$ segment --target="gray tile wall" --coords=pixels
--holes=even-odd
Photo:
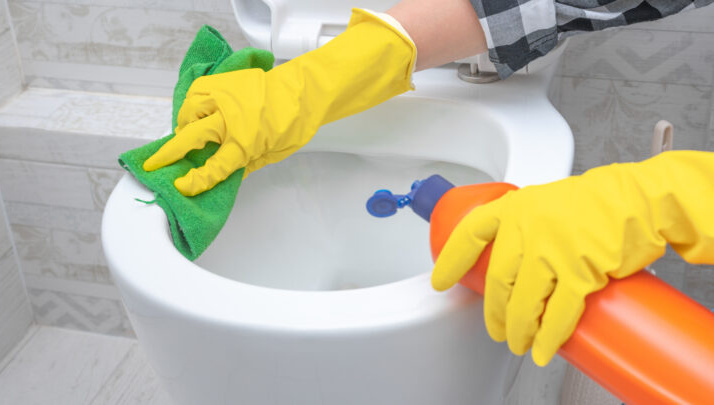
[[[30,88],[0,111],[0,182],[19,261],[25,279],[36,320],[41,324],[123,336],[134,336],[105,262],[100,241],[101,215],[108,196],[124,172],[118,166],[117,155],[169,132],[171,107],[169,99],[120,95],[91,94],[60,90],[35,89]]]
[[[234,17],[230,0],[151,0],[62,0],[42,1],[8,0],[27,80],[29,86],[135,94],[170,96],[176,77],[177,67],[200,25],[208,24],[218,29],[235,49],[239,49],[247,45],[241,34]]]
[[[0,0],[0,107],[13,96],[19,93],[23,86],[22,72],[13,30],[8,12],[7,0]]]
[[[16,254],[13,245],[13,239],[8,224],[5,207],[2,200],[2,194],[0,189],[0,362],[23,337],[33,320],[33,315]],[[0,107],[21,91],[23,86],[21,70],[6,0],[0,0]]]
[[[706,149],[714,151],[714,5],[663,20],[609,31],[573,37],[566,52],[551,91],[552,100],[571,126],[575,137],[575,154],[574,173],[579,174],[590,168],[614,162],[638,161],[648,157],[652,132],[657,120],[666,119],[673,123],[675,128],[675,149]],[[668,250],[667,254],[654,265],[658,276],[710,308],[714,308],[714,267],[687,265],[673,251]]]
[[[30,304],[16,256],[2,198],[2,193],[0,193],[0,363],[25,334],[33,320],[33,316]]]

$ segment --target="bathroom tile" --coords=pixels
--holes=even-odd
[[[194,8],[194,0],[63,0],[57,2],[67,5],[96,5],[137,8],[175,10],[190,10]],[[9,0],[12,2],[21,2],[17,0]],[[198,0],[199,4],[205,0]]]
[[[88,209],[94,209],[94,204],[91,193],[91,185],[86,168],[4,159],[0,159],[0,185],[5,201],[33,203]]]
[[[40,290],[33,288],[28,288],[36,320],[39,324],[86,331],[109,335],[135,337],[127,316],[121,302],[117,300],[107,299],[48,290]]]
[[[149,140],[157,139],[171,132],[171,99],[164,98],[108,94],[88,94],[75,91],[33,88],[23,92],[0,110],[0,157],[4,157],[114,168],[118,168],[116,157],[128,148],[138,146]]]
[[[120,295],[116,286],[112,283],[101,283],[90,281],[70,279],[47,277],[40,275],[24,273],[25,283],[28,289],[52,291],[74,295],[97,298],[113,301],[120,301]]]
[[[12,229],[16,250],[20,260],[29,259],[50,259],[54,257],[52,238],[52,231],[50,228],[36,227],[32,227],[21,225],[13,225]]]
[[[6,105],[0,109],[0,125],[5,133],[6,127],[16,127],[43,128],[48,117],[58,108],[65,104],[66,100],[60,92],[49,89],[35,89],[31,88],[19,95]]]
[[[620,405],[623,403],[605,389],[571,365],[568,365],[566,370],[560,397],[553,403],[557,403],[565,405]]]
[[[90,5],[114,7],[120,7],[153,10],[170,10],[193,11],[218,12],[232,12],[231,1],[215,0],[62,0],[53,2],[69,6]],[[11,0],[10,3],[37,3],[38,1]]]
[[[17,225],[73,231],[99,234],[101,230],[101,226],[102,212],[98,210],[91,210],[27,203],[6,202],[5,206],[9,220],[13,225]]]
[[[0,27],[0,107],[21,91],[23,86],[23,80],[17,52],[10,28],[8,27],[4,28]],[[2,4],[0,4],[0,9],[3,9]]]
[[[173,403],[166,392],[159,384],[157,377],[149,365],[145,356],[137,342],[131,348],[126,356],[104,384],[101,390],[88,405],[111,405],[134,404],[171,405]]]
[[[10,29],[9,16],[7,15],[6,0],[0,0],[0,32]]]
[[[0,253],[8,249],[12,248],[12,240],[10,234],[9,224],[8,220],[6,216],[5,209],[3,209],[2,196],[0,193]]]
[[[665,30],[670,31],[705,32],[714,33],[714,24],[711,23],[714,19],[714,6],[710,5],[709,6],[688,11],[683,12],[660,20],[632,25],[629,29]]]
[[[561,91],[562,81],[565,79],[560,75],[556,75],[553,79],[548,89],[548,98],[551,103],[556,109],[560,109],[561,95]]]
[[[60,89],[87,92],[116,93],[168,98],[172,97],[175,80],[175,71],[164,71],[167,73],[160,82],[154,81],[150,81],[153,75],[149,76],[146,75],[140,76],[131,75],[135,78],[134,83],[129,82],[123,83],[106,82],[108,77],[100,73],[99,69],[92,69],[90,73],[89,77],[83,79],[62,77],[47,77],[52,72],[40,72],[39,76],[30,71],[26,67],[24,79],[28,87]],[[32,61],[24,62],[32,67],[36,64]],[[121,68],[112,67],[112,74]],[[117,76],[111,75],[112,80]],[[57,63],[62,67],[64,64]]]
[[[23,337],[33,320],[30,304],[14,254],[11,247],[0,251],[0,359],[3,359]]]
[[[137,137],[147,139],[156,139],[170,132],[171,126],[171,105],[169,99],[106,95],[90,95],[73,93],[67,95],[66,102],[52,113],[46,122],[45,129],[52,131],[70,132],[97,135]]]
[[[54,132],[32,128],[2,128],[4,117],[0,117],[0,158],[16,160],[30,160],[35,162],[64,164],[113,169],[119,169],[117,158],[123,152],[140,146],[146,143],[147,139],[133,139],[122,137],[114,137],[85,134]],[[42,125],[41,120],[36,120],[35,125]]]
[[[106,263],[104,259],[102,251],[100,234],[96,233],[91,233],[61,230],[52,230],[52,238],[55,257],[57,261],[64,263],[72,263],[88,265],[102,265]]]
[[[96,283],[101,284],[111,284],[112,282],[108,266],[101,264],[93,265],[59,262],[56,260],[45,258],[39,259],[21,259],[22,268],[25,276],[32,275],[40,276],[56,283],[56,279],[69,280],[76,280],[94,283],[95,288],[97,287]]]
[[[100,391],[106,381],[135,343],[132,339],[113,338],[81,332],[44,327],[39,328],[23,348],[5,368],[0,375],[0,392],[4,393],[0,399],[0,404],[86,404]]]
[[[19,259],[25,273],[45,276],[108,283],[109,278],[101,245],[100,234],[20,225],[13,225],[12,228]]]
[[[712,100],[712,107],[710,111],[709,127],[708,142],[706,150],[710,151],[714,151],[714,100]]]
[[[109,196],[119,180],[123,177],[126,171],[122,170],[111,170],[90,168],[88,170],[92,188],[92,195],[95,204],[95,208],[100,211],[104,209],[107,200]]]
[[[530,352],[520,359],[521,363],[512,384],[506,393],[503,402],[504,405],[544,405],[557,404],[564,378],[567,362],[559,356],[555,356],[551,362],[545,367],[538,367],[532,360]]]
[[[573,37],[563,59],[563,76],[681,84],[710,85],[714,76],[714,33],[701,33],[620,29]]]
[[[89,265],[93,266],[106,264],[102,252],[101,240],[98,233],[67,231],[59,229],[51,229],[49,239],[42,239],[42,241],[49,241],[50,245],[51,256],[53,260],[63,263],[68,263]],[[27,239],[18,237],[17,244],[18,253],[21,259],[32,259],[45,257],[35,253],[31,252],[26,243]],[[16,235],[26,235],[27,227],[17,226],[13,226]],[[35,228],[30,231],[34,231],[39,228]]]
[[[6,209],[11,222],[23,270],[26,275],[31,274],[45,277],[87,281],[105,284],[112,282],[103,257],[99,239],[101,223],[101,211],[88,210],[33,204],[7,202]]]
[[[165,98],[110,94],[88,94],[84,92],[50,89],[37,89],[33,88],[25,92],[0,110],[0,126],[5,127],[46,129],[55,133],[60,132],[133,138],[155,139],[164,135],[171,130],[171,99]],[[9,120],[14,117],[27,118],[26,122],[16,118],[14,122]],[[78,144],[73,146],[82,147]]]
[[[59,60],[45,60],[23,59],[22,64],[26,83],[31,87],[47,87],[55,89],[65,89],[96,93],[115,93],[150,96],[158,96],[168,98],[172,97],[178,74],[178,67],[164,69],[107,65],[67,62]]]
[[[237,26],[233,13],[225,10],[226,2],[214,12],[127,7],[123,5],[118,7],[82,4],[65,4],[25,1],[11,1],[10,11],[14,21],[21,55],[30,77],[77,78],[73,73],[79,70],[91,71],[100,66],[127,67],[146,69],[156,69],[176,72],[183,57],[198,29],[204,24],[209,24],[221,32],[236,50],[248,45]],[[109,74],[100,79],[96,75],[93,81],[114,83],[113,75]],[[58,67],[58,63],[68,63],[65,68]],[[44,65],[31,62],[52,62]]]
[[[193,10],[198,11],[226,13],[233,15],[233,8],[230,2],[225,1],[221,0],[193,0]],[[348,10],[345,11],[348,12]]]
[[[86,64],[148,67],[178,66],[195,32],[200,26],[185,20],[186,12],[171,10],[154,10],[138,8],[95,6],[87,4],[70,4],[24,1],[10,1],[10,9],[17,33],[18,42],[23,60],[58,61]]]
[[[4,357],[0,358],[0,374],[13,359],[21,352],[24,347],[32,338],[38,329],[43,328],[35,324],[31,324],[28,328],[24,335],[11,349]]]
[[[677,253],[668,246],[666,254],[650,266],[655,270],[656,276],[665,281],[682,292],[684,289],[684,282],[685,272],[687,265]]]
[[[714,310],[714,266],[700,266],[688,265],[684,275],[684,292],[705,306]]]
[[[661,119],[666,119],[674,124],[674,149],[701,149],[705,146],[708,130],[712,90],[710,86],[677,85],[594,79],[564,78],[561,84],[561,112],[573,130],[575,139],[575,152],[574,173],[581,173],[590,168],[614,162],[638,161],[649,157],[653,127]]]

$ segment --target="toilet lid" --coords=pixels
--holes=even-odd
[[[291,59],[322,45],[346,29],[353,7],[369,9],[380,12],[385,11],[398,2],[398,0],[233,0],[234,11],[239,25],[245,36],[252,46],[272,51],[277,59]]]

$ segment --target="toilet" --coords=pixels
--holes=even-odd
[[[505,343],[493,343],[484,329],[481,297],[459,285],[444,293],[433,292],[429,282],[432,265],[428,237],[429,224],[407,210],[389,218],[375,218],[365,210],[365,202],[379,188],[405,194],[414,180],[438,173],[457,185],[502,180],[523,186],[553,181],[571,174],[573,142],[571,129],[547,99],[547,88],[553,76],[560,49],[506,81],[477,85],[458,78],[456,64],[414,74],[415,91],[401,95],[372,109],[322,127],[309,144],[292,157],[251,174],[242,184],[232,215],[214,243],[195,263],[187,260],[173,247],[166,218],[161,208],[134,200],[152,200],[154,195],[128,174],[118,183],[107,203],[101,228],[104,252],[141,346],[163,387],[178,404],[502,404],[522,358],[511,355]],[[252,45],[273,50],[278,59],[289,59],[326,42],[346,25],[351,5],[385,11],[390,1],[273,0],[267,5],[260,0],[234,1],[237,18]]]

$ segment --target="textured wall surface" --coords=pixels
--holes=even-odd
[[[11,21],[6,0],[0,0],[0,106],[2,105],[13,96],[21,91],[23,84],[21,67],[11,25]]]
[[[100,234],[102,209],[111,191],[123,173],[116,162],[118,154],[170,132],[170,99],[147,97],[81,93],[63,90],[29,89],[0,111],[0,183],[19,259],[37,322],[41,324],[126,336],[134,335],[112,281],[102,252]]]
[[[23,337],[33,320],[30,304],[13,246],[12,239],[0,192],[0,362]]]
[[[229,0],[65,0],[41,1],[9,0],[10,7],[28,85],[43,87],[134,94],[170,96],[176,77],[177,68],[196,31],[205,23],[218,29],[236,50],[248,45],[240,33]]]
[[[24,335],[33,319],[32,313],[15,252],[2,198],[2,194],[0,191],[0,361],[7,354]],[[22,89],[21,73],[9,17],[7,13],[7,5],[5,0],[0,0],[0,107]]]
[[[621,29],[573,37],[563,57],[559,75],[554,82],[551,91],[553,101],[573,129],[575,140],[575,154],[574,173],[581,173],[589,168],[614,162],[641,161],[649,156],[653,126],[661,119],[669,120],[675,127],[674,149],[714,150],[714,106],[713,102],[714,66],[714,5],[650,23],[635,25]],[[714,307],[714,267],[687,265],[670,249],[666,255],[654,265],[657,275],[709,307]]]

